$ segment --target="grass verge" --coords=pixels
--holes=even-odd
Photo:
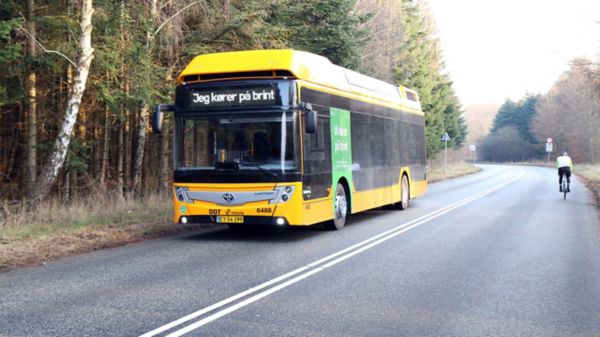
[[[596,204],[598,208],[600,205],[600,165],[582,164],[578,164],[574,166],[574,173],[576,174],[584,180],[586,185],[592,192],[594,196]]]
[[[475,173],[481,171],[481,168],[469,163],[463,162],[448,164],[446,170],[444,171],[443,167],[435,168],[430,169],[428,173],[428,179],[429,183],[450,179],[466,175]]]
[[[170,195],[152,194],[141,199],[123,198],[107,195],[97,194],[66,205],[58,201],[50,201],[38,206],[33,214],[22,208],[5,206],[7,221],[0,226],[0,272],[10,270],[19,267],[43,264],[47,261],[58,258],[121,245],[146,239],[170,235],[181,232],[190,231],[209,226],[208,224],[196,225],[176,226],[171,223],[172,199]],[[429,172],[430,182],[454,178],[480,171],[478,167],[466,163],[450,164],[445,173],[443,169],[434,169]]]
[[[6,271],[17,267],[42,264],[49,260],[105,248],[118,246],[137,241],[196,229],[207,225],[174,226],[171,221],[172,201],[170,196],[154,194],[141,199],[124,199],[103,195],[97,195],[65,205],[53,200],[38,206],[33,213],[17,207],[5,207],[8,212],[7,220],[0,228],[0,271]]]

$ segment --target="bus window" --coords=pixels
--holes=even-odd
[[[284,118],[280,115],[269,117],[229,117],[180,118],[176,123],[176,133],[180,134],[178,146],[179,150],[176,154],[176,169],[196,169],[213,170],[218,163],[237,163],[240,170],[258,170],[263,169],[280,171],[293,170],[297,168],[296,157],[294,149],[294,126],[292,114]]]

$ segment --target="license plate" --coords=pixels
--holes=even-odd
[[[217,216],[216,218],[216,222],[219,223],[243,223],[244,221],[243,216]]]

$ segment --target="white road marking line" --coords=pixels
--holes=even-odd
[[[320,268],[315,268],[305,273],[256,295],[234,305],[209,316],[193,324],[167,335],[167,337],[178,337],[197,329],[213,321],[248,305],[272,294],[280,290],[288,287],[325,269],[318,267]]]
[[[258,291],[292,276],[310,269],[305,266],[270,280],[252,288],[246,290],[202,309],[185,316],[170,323],[162,326],[140,336],[141,337],[151,337],[173,328],[186,322],[237,300]]]
[[[276,286],[259,293],[225,309],[216,312],[190,325],[171,333],[166,337],[177,337],[188,333],[224,316],[296,283],[347,259],[408,231],[463,206],[498,190],[520,179],[522,175],[522,171],[519,176],[508,181],[496,185],[488,189],[456,202],[370,238],[297,269],[211,305],[144,334],[139,337],[151,337],[176,327],[182,324],[233,302],[300,273],[299,275]],[[338,258],[326,264],[322,264],[337,257]]]

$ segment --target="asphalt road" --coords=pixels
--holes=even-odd
[[[63,259],[41,266],[0,274],[0,336],[278,336],[600,336],[600,225],[591,194],[577,179],[566,201],[561,200],[555,170],[532,167],[484,166],[481,173],[431,185],[426,197],[414,200],[407,211],[377,210],[355,216],[341,232],[329,232],[319,228],[264,230],[248,233],[231,232],[225,227],[215,227],[196,232]]]

